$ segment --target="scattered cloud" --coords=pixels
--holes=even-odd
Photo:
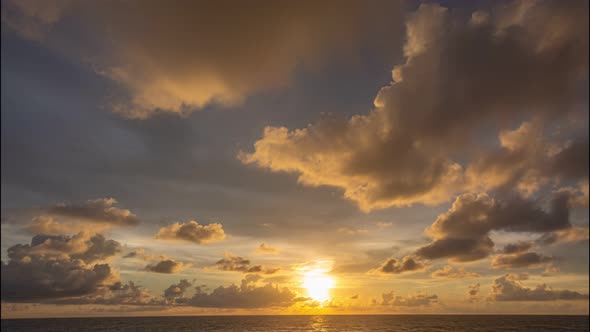
[[[478,283],[473,285],[469,285],[467,288],[467,301],[470,302],[477,302],[481,300],[480,291],[480,284]]]
[[[572,227],[567,229],[544,234],[539,238],[536,242],[540,244],[547,245],[558,243],[573,243],[583,241],[588,241],[589,237],[589,227]]]
[[[492,267],[496,269],[504,269],[527,268],[538,268],[547,266],[552,264],[556,262],[556,257],[546,256],[533,252],[516,252],[518,253],[496,255],[492,260]]]
[[[455,279],[472,278],[481,277],[478,273],[466,271],[464,268],[456,268],[452,266],[447,265],[440,269],[435,271],[430,275],[434,278]]]
[[[453,261],[462,262],[478,260],[486,257],[493,253],[494,244],[488,234],[492,231],[527,232],[546,233],[570,228],[568,200],[567,196],[561,195],[554,195],[551,201],[551,208],[548,212],[538,206],[535,201],[527,200],[517,196],[502,201],[492,198],[486,194],[464,194],[458,196],[448,211],[438,216],[434,223],[427,230],[427,234],[433,238],[433,242],[417,250],[416,254],[428,259],[447,258]]]
[[[164,259],[154,264],[149,264],[145,267],[145,271],[160,273],[164,273],[171,274],[179,272],[188,267],[190,265],[171,259]]]
[[[382,300],[380,304],[383,305],[402,306],[407,307],[430,306],[438,303],[438,296],[419,293],[415,295],[411,295],[406,297],[397,295],[395,295],[395,292],[391,291],[391,292],[382,294]]]
[[[385,261],[381,266],[375,269],[369,271],[369,273],[378,274],[400,274],[408,272],[415,272],[420,271],[425,269],[426,265],[423,261],[418,260],[416,257],[410,256],[406,256],[400,261],[394,258],[390,258]]]
[[[68,297],[82,297],[103,291],[107,284],[117,282],[117,277],[108,263],[96,263],[111,257],[120,251],[120,246],[118,242],[111,240],[107,240],[101,235],[91,235],[84,233],[80,233],[72,237],[38,235],[32,238],[31,244],[18,244],[8,248],[7,253],[9,261],[1,264],[2,296],[3,301],[20,302],[34,302],[52,300]]]
[[[507,274],[495,280],[490,291],[490,299],[497,301],[545,301],[568,300],[588,300],[588,294],[582,294],[578,292],[569,290],[555,290],[545,284],[540,284],[533,288],[529,288],[525,286],[520,282],[523,278],[522,275],[518,276],[518,275]]]
[[[197,291],[193,297],[189,300],[190,305],[198,307],[227,308],[256,308],[279,307],[286,307],[291,305],[295,302],[296,294],[288,288],[280,288],[269,283],[258,287],[254,278],[246,276],[242,281],[240,286],[232,285],[226,287],[221,286],[208,293],[201,290],[198,286]]]
[[[215,263],[215,267],[220,270],[227,271],[234,271],[246,273],[258,273],[273,274],[279,271],[279,268],[274,268],[264,267],[261,265],[251,265],[251,261],[248,259],[230,254],[225,254],[225,257]]]
[[[278,254],[279,252],[279,250],[278,249],[267,245],[268,244],[263,243],[261,245],[256,248],[255,252],[261,254]]]
[[[221,224],[215,223],[204,225],[199,224],[197,221],[189,221],[185,223],[175,223],[161,228],[156,235],[157,239],[176,241],[186,241],[198,244],[203,244],[220,241],[225,239],[226,235]]]

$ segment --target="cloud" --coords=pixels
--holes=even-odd
[[[69,297],[83,297],[103,291],[108,284],[116,282],[117,278],[109,264],[96,262],[102,261],[118,253],[121,245],[112,240],[107,240],[101,235],[91,236],[83,232],[72,237],[64,236],[52,236],[38,235],[32,238],[31,244],[18,244],[8,248],[7,253],[9,260],[6,264],[2,261],[1,270],[1,277],[2,297],[3,301],[20,302],[34,302],[52,300]]]
[[[346,226],[344,227],[339,227],[337,230],[338,232],[347,234],[348,235],[353,235],[364,234],[368,233],[368,230],[364,229],[356,228]]]
[[[468,285],[467,290],[467,301],[470,302],[477,302],[481,299],[480,292],[480,284],[478,283],[473,285]]]
[[[510,254],[504,254],[496,255],[492,260],[492,267],[496,269],[503,269],[526,268],[534,268],[543,267],[552,264],[556,261],[556,258],[539,254],[534,252],[517,252]]]
[[[105,260],[115,255],[121,251],[121,246],[117,241],[111,240],[107,240],[103,235],[86,233],[82,232],[72,236],[58,235],[60,236],[44,235],[37,235],[33,237],[30,244],[17,244],[7,249],[8,257],[13,261],[26,261],[32,257],[41,257],[45,259],[65,259],[80,260],[86,263],[92,263]]]
[[[517,243],[509,244],[504,247],[503,252],[505,254],[515,254],[525,252],[529,250],[532,247],[533,243],[531,242],[519,242]]]
[[[113,198],[98,198],[100,199],[89,200],[82,204],[62,203],[48,208],[44,211],[49,215],[55,217],[67,217],[90,222],[99,223],[104,223],[119,226],[135,225],[139,223],[139,218],[129,210],[123,209],[112,206],[118,202]]]
[[[170,112],[184,115],[211,104],[235,105],[254,93],[286,86],[298,65],[312,70],[333,57],[350,61],[362,47],[371,45],[388,51],[401,41],[402,22],[399,2],[381,1],[368,5],[353,1],[302,1],[287,5],[270,1],[259,1],[254,4],[230,2],[204,2],[181,1],[172,6],[156,1],[127,1],[120,3],[53,1],[51,5],[38,2],[9,1],[5,2],[2,18],[3,23],[26,37],[36,39],[88,65],[126,90],[129,97],[113,105],[114,110],[132,118],[145,118],[159,112]],[[388,43],[383,42],[382,37],[387,36]],[[74,20],[77,25],[67,27]]]
[[[380,304],[382,305],[403,306],[407,307],[428,306],[438,303],[438,296],[419,293],[418,294],[405,297],[397,295],[392,291],[391,292],[382,294],[382,300]]]
[[[186,290],[194,284],[194,282],[191,282],[185,279],[181,279],[177,284],[173,284],[166,288],[163,295],[164,299],[169,303],[182,303],[188,299],[184,297]]]
[[[452,266],[447,265],[440,269],[435,271],[430,275],[434,278],[456,279],[469,278],[473,278],[480,277],[479,273],[469,272],[462,268],[455,268]]]
[[[117,201],[112,198],[99,198],[80,203],[62,203],[44,208],[40,211],[41,214],[33,218],[30,224],[24,228],[34,234],[47,234],[51,235],[68,234],[83,232],[88,232],[99,233],[113,227],[130,226],[139,224],[139,218],[129,210],[115,207]]]
[[[87,303],[110,305],[139,305],[158,304],[158,301],[147,291],[142,287],[134,283],[133,281],[126,282],[128,283],[117,282],[110,286],[107,293],[94,298],[93,300],[86,298]]]
[[[399,274],[409,272],[416,272],[422,270],[426,267],[425,263],[411,256],[406,256],[400,261],[394,258],[390,258],[385,261],[381,266],[375,269],[369,271],[369,273],[382,274]]]
[[[576,22],[588,22],[587,3],[577,2],[570,6],[557,3],[538,2],[522,8],[510,7],[474,24],[458,17],[436,4],[422,4],[406,23],[407,41],[404,49],[406,61],[392,70],[393,82],[380,90],[374,102],[375,108],[365,115],[356,115],[348,119],[326,117],[304,128],[291,130],[284,127],[267,127],[251,152],[241,152],[238,156],[242,162],[273,171],[298,174],[298,183],[312,187],[329,186],[341,189],[345,198],[355,202],[363,211],[418,203],[437,204],[447,201],[455,194],[475,186],[479,179],[466,175],[465,170],[473,160],[473,151],[485,149],[478,134],[490,128],[504,130],[510,123],[524,118],[549,119],[575,112],[581,97],[579,88],[588,77],[588,30]],[[518,10],[520,19],[506,19]],[[555,176],[564,174],[559,163]],[[514,142],[505,139],[506,148]],[[563,27],[555,34],[555,26]],[[577,169],[570,174],[580,176]],[[585,150],[580,158],[589,155]]]
[[[156,235],[157,240],[158,239],[177,241],[186,241],[198,244],[203,244],[220,241],[225,239],[226,235],[221,224],[217,223],[214,223],[206,225],[201,225],[196,221],[189,221],[185,223],[175,223],[160,229]]]
[[[190,265],[171,259],[164,259],[154,264],[148,264],[143,270],[151,272],[171,274],[179,272],[188,267]]]
[[[227,271],[234,271],[246,273],[259,273],[272,274],[278,271],[280,268],[266,268],[261,265],[251,265],[251,261],[248,259],[233,255],[229,254],[225,254],[225,257],[215,263],[215,267],[220,270]]]
[[[548,245],[556,243],[573,243],[583,241],[588,241],[589,237],[589,227],[572,227],[567,229],[544,234],[539,238],[536,242],[540,244]]]
[[[523,122],[520,127],[514,130],[504,130],[499,133],[500,148],[480,153],[468,167],[465,173],[470,184],[469,189],[473,191],[495,188],[514,188],[526,197],[531,196],[546,184],[551,183],[558,185],[564,181],[588,181],[588,137],[574,137],[573,142],[560,140],[556,135],[546,134],[540,120],[530,122]],[[573,201],[577,190],[570,189]],[[577,200],[583,201],[585,197],[581,195]]]
[[[465,194],[458,196],[448,211],[438,216],[432,225],[426,231],[435,241],[417,250],[416,254],[427,259],[448,258],[454,261],[461,262],[478,260],[488,256],[493,252],[494,244],[488,235],[492,231],[527,232],[546,233],[570,228],[568,199],[566,195],[558,194],[554,195],[550,203],[551,208],[547,211],[537,206],[537,202],[516,196],[502,200],[497,200],[485,194]]]
[[[533,288],[527,288],[519,281],[523,278],[511,274],[507,274],[495,280],[490,291],[490,299],[497,301],[545,301],[568,300],[588,300],[588,294],[582,294],[578,292],[569,290],[555,290],[549,287],[545,284],[540,284]]]
[[[277,248],[271,247],[265,244],[265,243],[261,243],[259,247],[256,248],[255,252],[261,254],[276,254],[280,251]]]
[[[141,248],[137,248],[122,256],[124,258],[128,258],[143,257],[145,254],[145,249]]]
[[[448,258],[454,262],[467,262],[482,259],[490,255],[493,251],[494,243],[489,237],[483,237],[474,239],[464,238],[445,238],[437,240],[423,247],[419,248],[416,252],[417,255],[428,259]]]
[[[232,285],[226,287],[222,286],[215,289],[210,293],[206,293],[197,286],[197,291],[193,297],[188,301],[190,305],[198,307],[223,308],[257,308],[280,307],[286,307],[295,303],[296,294],[287,288],[280,288],[269,283],[258,287],[256,285],[256,279],[251,278],[255,276],[245,277],[240,286]]]

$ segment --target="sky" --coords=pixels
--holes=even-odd
[[[250,1],[140,1],[2,0],[1,65],[1,308],[2,318],[48,317],[273,314],[587,314],[589,309],[589,96],[588,92],[589,22],[587,1]]]

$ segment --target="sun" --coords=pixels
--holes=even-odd
[[[309,297],[316,301],[322,302],[330,300],[330,290],[334,285],[334,279],[324,273],[324,270],[317,269],[305,272],[303,280],[303,285],[306,290]]]

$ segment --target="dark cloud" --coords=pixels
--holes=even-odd
[[[33,218],[30,224],[24,228],[34,234],[50,234],[54,235],[63,234],[70,234],[84,231],[98,233],[116,226],[131,226],[139,223],[138,217],[129,210],[120,208],[113,206],[118,202],[112,198],[102,198],[85,201],[84,203],[61,203],[36,211],[39,215]]]
[[[206,225],[201,225],[196,221],[191,221],[184,223],[175,223],[161,228],[156,235],[156,238],[166,240],[175,240],[186,241],[198,244],[204,244],[223,240],[226,236],[222,225],[218,223],[214,223]]]
[[[135,249],[122,256],[124,258],[128,258],[143,257],[145,254],[145,249],[141,248],[136,248],[138,249]]]
[[[476,284],[467,286],[467,301],[470,302],[477,302],[481,299],[480,292],[480,284],[478,283]]]
[[[588,300],[588,294],[582,294],[576,291],[564,290],[555,290],[549,287],[545,284],[540,284],[533,288],[528,288],[521,284],[522,277],[516,276],[511,274],[507,274],[495,280],[490,291],[490,299],[497,301],[545,301],[568,300]]]
[[[3,23],[26,37],[38,40],[75,58],[84,59],[99,73],[119,84],[127,90],[129,98],[112,106],[114,110],[133,118],[144,118],[158,112],[172,112],[184,115],[212,103],[228,105],[239,103],[252,93],[285,86],[295,68],[302,65],[312,69],[332,57],[351,60],[364,45],[388,49],[399,45],[403,23],[399,1],[378,1],[367,5],[354,1],[304,1],[289,3],[262,0],[247,4],[231,2],[177,1],[172,7],[157,1],[96,2],[76,2],[62,1],[49,4],[36,2],[5,1],[2,19]],[[73,20],[78,25],[75,34],[67,27]],[[104,51],[100,45],[110,45]],[[382,40],[385,33],[387,44]]]
[[[493,252],[494,244],[490,238],[486,236],[487,237],[468,239],[470,238],[445,238],[437,240],[423,247],[419,248],[416,252],[417,255],[428,259],[449,258],[453,261],[458,262],[466,262],[478,260],[487,257]]]
[[[164,259],[154,264],[148,264],[144,269],[145,271],[170,274],[176,273],[186,268],[188,265],[184,263],[170,259]]]
[[[526,268],[536,268],[543,267],[556,262],[556,257],[546,256],[533,252],[517,252],[510,254],[502,254],[495,256],[492,260],[492,267],[496,269],[503,269]]]
[[[151,294],[142,287],[132,281],[126,282],[128,283],[116,282],[108,288],[108,292],[105,292],[99,296],[93,297],[89,297],[85,299],[86,303],[109,305],[153,305],[160,304],[158,300],[154,298]]]
[[[269,283],[262,286],[257,287],[256,282],[251,279],[255,276],[245,277],[240,286],[232,285],[225,287],[221,286],[215,289],[210,293],[206,293],[197,286],[197,291],[193,297],[189,300],[189,304],[198,307],[225,308],[256,308],[279,307],[286,307],[295,303],[296,294],[287,288],[280,288]]]
[[[297,173],[299,182],[309,186],[331,186],[343,189],[345,198],[355,202],[365,211],[392,206],[403,206],[417,203],[434,204],[446,201],[454,194],[480,184],[480,179],[464,175],[464,167],[450,156],[470,162],[472,151],[483,148],[474,137],[484,129],[495,128],[502,129],[514,122],[529,117],[544,119],[574,112],[581,98],[580,87],[587,78],[588,62],[588,26],[587,3],[580,1],[565,5],[558,2],[539,2],[529,6],[514,5],[488,15],[489,19],[466,19],[454,16],[437,4],[423,4],[407,21],[406,61],[392,71],[393,83],[381,89],[375,100],[375,109],[366,115],[356,115],[349,119],[326,118],[305,128],[292,130],[282,127],[267,127],[251,153],[241,153],[239,157],[244,163],[251,163],[271,171]],[[555,33],[555,26],[560,26],[559,33]]]
[[[447,265],[440,269],[435,271],[430,275],[434,278],[455,279],[469,278],[473,278],[480,277],[478,273],[466,271],[464,268],[456,268],[452,266]]]
[[[64,203],[53,206],[46,209],[46,213],[52,216],[68,217],[91,222],[112,224],[117,226],[136,225],[140,220],[130,210],[122,209],[112,206],[118,202],[113,198],[101,198],[99,199],[89,200],[84,203],[80,204]]]
[[[91,237],[83,233],[71,237],[65,236],[48,236],[38,235],[33,238],[31,244],[18,244],[8,248],[7,253],[9,260],[6,264],[2,263],[1,277],[2,293],[2,299],[7,301],[24,302],[33,302],[51,300],[68,297],[79,297],[94,294],[105,290],[106,285],[112,282],[116,282],[117,277],[113,273],[112,268],[107,263],[94,264],[94,262],[103,260],[112,256],[119,251],[119,244],[111,240],[107,240],[99,234]]]
[[[177,284],[173,284],[164,290],[163,298],[169,303],[182,303],[186,301],[185,294],[188,288],[192,286],[195,283],[182,278]]]
[[[551,199],[549,212],[538,206],[538,202],[524,199],[519,196],[515,196],[504,200],[497,200],[485,194],[464,194],[459,196],[447,212],[438,216],[434,223],[427,229],[427,233],[434,238],[434,242],[416,250],[418,255],[428,259],[447,258],[457,261],[473,261],[487,257],[493,252],[494,244],[488,235],[492,231],[527,232],[546,233],[570,228],[568,196],[558,193]]]
[[[397,295],[392,291],[391,292],[382,294],[382,300],[380,304],[383,305],[402,306],[409,307],[426,306],[430,306],[438,303],[438,296],[436,295],[421,294],[421,293],[405,297]]]
[[[531,242],[527,242],[521,241],[523,242],[513,243],[509,244],[504,247],[502,251],[505,254],[513,254],[525,252],[529,250],[532,247],[533,243]]]
[[[8,257],[12,260],[21,261],[34,256],[45,257],[49,259],[53,257],[63,257],[75,260],[81,260],[87,263],[91,263],[104,260],[115,255],[121,251],[121,245],[116,241],[112,240],[108,240],[102,235],[98,234],[92,235],[88,233],[79,233],[73,236],[69,236],[61,235],[57,236],[45,235],[37,235],[32,238],[31,244],[17,244],[7,249]]]
[[[395,274],[399,274],[409,272],[414,272],[422,270],[426,267],[425,263],[411,256],[406,256],[400,261],[394,258],[390,258],[385,261],[381,266],[376,269],[370,271],[370,273]]]
[[[505,130],[499,133],[500,149],[486,151],[475,157],[473,162],[469,165],[466,171],[467,176],[473,184],[472,189],[501,188],[514,188],[525,196],[530,196],[536,192],[545,185],[551,183],[558,185],[565,181],[567,183],[573,182],[588,183],[588,147],[587,138],[574,137],[573,141],[560,139],[554,135],[545,133],[541,121],[523,122],[520,127],[514,130]]]
[[[280,270],[277,268],[272,268],[264,267],[261,265],[251,265],[251,260],[237,256],[226,254],[224,258],[220,260],[215,263],[215,267],[220,270],[227,271],[236,271],[246,273],[259,273],[272,274]]]
[[[588,241],[589,237],[589,227],[572,227],[567,229],[544,234],[540,238],[535,241],[538,243],[544,245],[548,245],[556,243],[573,243],[583,241]]]

